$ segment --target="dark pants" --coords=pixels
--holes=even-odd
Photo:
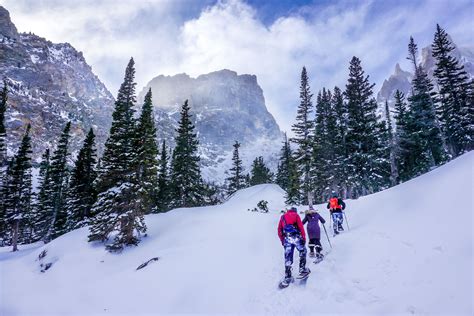
[[[294,248],[298,249],[299,255],[299,266],[300,270],[305,268],[306,264],[306,255],[307,253],[305,245],[301,236],[297,235],[298,236],[285,236],[284,241],[283,247],[284,245],[285,265],[285,272],[287,277],[291,277],[291,267],[293,263]]]
[[[311,253],[314,253],[314,249],[316,248],[316,252],[319,253],[322,251],[322,246],[319,238],[311,238],[309,242],[309,248]]]

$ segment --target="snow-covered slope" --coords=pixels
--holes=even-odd
[[[77,230],[61,237],[44,246],[30,245],[13,254],[2,248],[0,255],[1,297],[0,315],[151,315],[172,313],[209,314],[276,314],[289,315],[330,314],[473,315],[473,200],[473,153],[469,153],[428,174],[386,191],[352,201],[347,201],[347,213],[351,230],[332,239],[333,249],[319,265],[310,264],[312,272],[305,287],[294,284],[284,290],[278,290],[277,285],[283,274],[283,253],[276,232],[280,209],[284,207],[283,191],[276,185],[260,185],[237,192],[230,200],[220,206],[174,210],[165,214],[147,216],[148,236],[138,247],[130,248],[119,255],[107,253],[102,246],[87,244],[87,229]],[[270,213],[266,214],[246,211],[262,199],[269,200]],[[138,271],[137,266],[153,257],[161,258]],[[40,273],[40,262],[54,264],[44,273]],[[46,257],[38,261],[38,254],[47,249]],[[322,239],[323,245],[328,251],[327,239]],[[325,210],[321,212],[327,220],[329,216]]]

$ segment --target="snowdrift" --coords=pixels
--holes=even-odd
[[[87,228],[80,229],[67,234],[46,245],[35,244],[21,247],[21,252],[11,253],[7,248],[0,248],[0,315],[149,315],[177,313],[202,314],[279,314],[284,315],[335,314],[407,314],[473,315],[473,299],[473,153],[469,153],[421,177],[380,193],[347,202],[346,212],[351,230],[331,239],[334,249],[330,250],[326,238],[322,240],[325,250],[330,251],[322,263],[316,265],[309,263],[312,272],[305,286],[294,284],[281,291],[276,287],[283,274],[283,253],[276,232],[280,211],[284,206],[284,193],[277,185],[260,185],[236,192],[224,205],[174,210],[167,213],[147,216],[148,235],[138,247],[128,248],[119,255],[107,253],[101,245],[87,243]],[[248,212],[261,200],[269,201],[269,213]],[[137,271],[139,265],[156,256],[160,259]],[[320,206],[322,216],[329,220],[325,207]],[[53,264],[45,271],[47,263]]]

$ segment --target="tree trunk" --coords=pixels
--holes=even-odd
[[[13,226],[12,232],[13,232],[12,236],[12,240],[13,252],[18,251],[17,242],[18,242],[19,224],[19,220],[17,219],[15,219]]]

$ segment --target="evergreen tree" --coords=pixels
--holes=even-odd
[[[227,191],[227,194],[230,195],[246,186],[245,181],[245,176],[243,172],[242,160],[240,158],[239,153],[239,149],[241,144],[236,140],[233,146],[234,148],[232,161],[233,165],[230,171],[231,176],[226,179],[229,183]]]
[[[72,172],[68,194],[66,200],[67,222],[67,232],[87,225],[92,217],[92,207],[96,200],[97,196],[94,184],[97,174],[95,167],[97,162],[96,158],[95,137],[92,127],[88,133],[75,163],[75,166]]]
[[[7,161],[7,147],[6,138],[5,117],[5,113],[7,108],[8,92],[7,83],[5,79],[3,82],[3,88],[0,92],[0,168],[6,165]]]
[[[335,134],[334,143],[332,144],[334,152],[334,159],[332,163],[332,172],[335,179],[336,186],[333,185],[332,190],[339,192],[339,196],[346,198],[348,186],[347,178],[348,178],[347,166],[348,162],[348,158],[347,145],[346,146],[348,112],[346,104],[344,103],[343,94],[339,87],[335,87],[334,90],[332,100],[332,108],[336,118],[335,127]]]
[[[50,183],[51,185],[51,179],[50,150],[46,149],[42,156],[42,159],[39,168],[38,186],[39,190],[36,201],[33,208],[34,212],[33,216],[34,226],[34,231],[33,240],[36,241],[44,239],[48,230],[50,219],[51,218],[49,210],[50,210],[52,193]]]
[[[405,95],[397,89],[394,95],[395,101],[394,107],[395,129],[395,133],[394,137],[396,146],[397,167],[400,181],[408,181],[411,177],[411,170],[414,170],[415,158],[410,151],[411,143],[410,136],[408,132],[408,111],[405,99]]]
[[[287,192],[290,186],[291,166],[294,163],[292,155],[292,151],[286,133],[285,134],[283,145],[280,154],[276,177],[275,181],[281,188]]]
[[[150,88],[145,97],[140,118],[139,119],[137,130],[137,155],[135,157],[138,169],[138,182],[140,189],[140,193],[144,208],[143,212],[146,214],[150,213],[156,206],[157,202],[157,195],[158,173],[159,164],[157,158],[159,154],[156,142],[156,130],[154,121],[151,88]]]
[[[188,99],[183,104],[181,111],[181,115],[177,131],[177,135],[175,140],[176,146],[173,152],[172,165],[172,174],[171,178],[172,184],[171,190],[172,202],[174,207],[192,207],[201,205],[203,202],[202,190],[201,192],[203,182],[201,176],[199,164],[200,158],[197,153],[198,145],[199,144],[196,133],[194,131],[194,126],[191,121],[190,108],[188,104]]]
[[[438,125],[436,118],[433,87],[425,71],[416,63],[417,47],[412,38],[410,38],[409,51],[408,59],[412,61],[415,71],[415,75],[412,84],[412,95],[408,99],[410,105],[407,117],[407,135],[409,135],[409,152],[413,156],[412,160],[416,160],[413,165],[413,169],[409,172],[410,178],[424,173],[430,170],[433,166],[438,165],[445,160],[445,156],[442,137]]]
[[[294,153],[299,175],[302,177],[301,186],[303,193],[303,202],[307,204],[307,194],[312,191],[311,178],[312,148],[313,136],[311,135],[314,123],[311,117],[312,110],[312,95],[310,91],[308,74],[305,67],[303,67],[301,75],[300,92],[300,104],[297,111],[296,122],[292,127],[295,136],[290,140],[298,146]]]
[[[455,48],[444,29],[437,25],[431,52],[436,60],[436,66],[434,72],[434,76],[437,81],[439,89],[439,102],[438,112],[446,138],[450,154],[456,156],[464,152],[473,148],[474,140],[474,123],[472,115],[472,102],[469,104],[469,82],[468,77],[463,65],[451,54]]]
[[[353,57],[350,63],[349,71],[350,70],[348,82],[346,86],[345,97],[347,101],[348,116],[347,127],[347,150],[350,154],[348,161],[348,169],[349,176],[348,180],[351,188],[351,195],[355,197],[372,193],[383,187],[383,182],[379,181],[384,177],[383,163],[380,159],[380,144],[376,134],[373,132],[377,130],[378,124],[376,114],[377,105],[372,92],[374,84],[370,84],[361,66],[361,62],[357,57]]]
[[[21,225],[28,225],[31,215],[32,176],[31,175],[31,159],[30,155],[32,154],[30,132],[31,127],[28,125],[17,153],[13,159],[12,163],[9,169],[9,175],[7,178],[4,211],[7,226],[11,231],[11,243],[14,252],[18,250],[18,243],[29,239],[29,236],[25,236],[25,230]]]
[[[106,247],[111,251],[119,251],[128,245],[137,245],[141,239],[134,232],[140,233],[146,232],[146,226],[144,222],[143,205],[140,194],[141,189],[138,184],[137,169],[138,164],[136,157],[138,152],[136,134],[137,130],[133,106],[136,101],[134,80],[135,74],[134,61],[131,57],[126,69],[124,80],[120,87],[115,104],[115,108],[112,116],[113,120],[98,173],[97,184],[98,198],[93,207],[94,218],[90,227],[89,241],[106,241],[111,233],[115,232],[114,241]]]
[[[393,134],[393,128],[392,121],[388,104],[388,100],[385,103],[385,118],[387,134],[388,148],[390,163],[390,183],[392,187],[398,184],[398,177],[399,179],[398,170],[397,158],[395,137]]]
[[[323,88],[322,92],[318,93],[316,105],[316,113],[313,148],[312,170],[311,171],[314,191],[315,191],[316,200],[321,202],[327,199],[324,197],[330,193],[330,188],[335,185],[334,181],[335,179],[331,168],[335,157],[334,148],[336,121],[335,114],[332,108],[332,95],[330,91]]]
[[[68,121],[61,135],[56,149],[53,154],[50,164],[50,171],[49,182],[45,184],[50,195],[48,198],[48,205],[45,206],[45,210],[49,215],[51,219],[48,225],[48,229],[44,241],[47,242],[67,232],[66,228],[67,212],[65,206],[66,195],[68,187],[69,173],[67,164],[67,160],[69,155],[68,150],[71,123]]]
[[[168,150],[166,146],[165,140],[163,140],[162,145],[161,154],[159,162],[159,171],[157,193],[157,206],[156,211],[161,212],[168,211],[170,202],[169,194],[170,196],[169,170],[168,172],[169,164],[169,159]]]
[[[272,183],[273,175],[265,164],[262,156],[255,158],[252,165],[250,181],[250,185],[255,185],[268,183]]]
[[[9,241],[11,240],[11,232],[8,228],[8,223],[6,217],[6,211],[8,191],[9,187],[7,184],[11,182],[11,178],[13,166],[13,158],[7,162],[4,173],[2,173],[1,201],[0,208],[0,245],[3,246],[9,245]]]

